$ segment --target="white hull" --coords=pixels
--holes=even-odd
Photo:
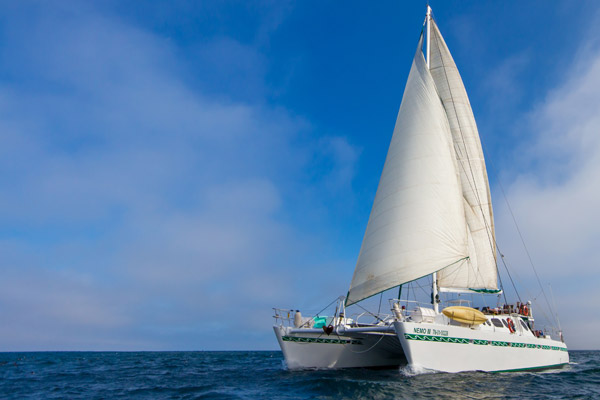
[[[275,325],[274,330],[283,353],[287,367],[291,370],[316,368],[321,369],[355,368],[364,367],[391,367],[406,364],[402,348],[396,334],[392,332],[346,332],[342,334],[333,333],[328,335],[321,331],[310,332],[306,329],[300,332],[290,327]]]
[[[547,338],[537,338],[530,333],[520,329],[510,334],[507,329],[495,329],[481,326],[475,328],[435,323],[402,322],[396,321],[394,326],[410,367],[447,372],[476,371],[496,372],[541,369],[561,366],[569,362],[569,356],[565,343]]]

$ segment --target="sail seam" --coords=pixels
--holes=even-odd
[[[442,69],[446,78],[447,87],[455,114],[456,121],[465,153],[463,157],[468,163],[472,181],[467,179],[469,185],[475,194],[487,234],[488,240],[496,266],[497,275],[499,276],[499,272],[498,267],[494,244],[495,244],[496,240],[491,238],[491,229],[484,212],[480,196],[475,179],[470,157],[469,156],[459,116],[453,92],[450,86],[448,75],[440,47],[439,31],[436,24],[434,24],[436,33],[434,36]],[[462,160],[459,160],[462,169],[466,172]],[[463,153],[459,145],[459,153]],[[481,278],[481,273],[478,267],[478,271]],[[458,68],[454,68],[458,71]]]
[[[454,100],[454,95],[449,83],[448,77],[442,54],[440,48],[439,39],[436,33],[435,39],[442,67],[446,80],[453,108],[455,113],[458,126],[466,156],[467,161],[471,175],[472,181],[472,188],[477,199],[478,205],[480,209],[481,213],[483,219],[487,229],[486,230],[490,246],[494,251],[494,246],[490,237],[489,227],[487,223],[481,202],[478,189],[476,185],[474,173],[472,168],[465,141],[463,131],[458,114]],[[471,182],[468,183],[471,185]],[[461,165],[463,168],[465,167]]]

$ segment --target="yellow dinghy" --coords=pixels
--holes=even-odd
[[[470,307],[458,306],[452,306],[444,309],[442,313],[449,318],[461,323],[472,325],[479,325],[483,323],[487,320],[486,316],[481,312],[475,309]]]

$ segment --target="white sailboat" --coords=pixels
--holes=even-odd
[[[324,328],[315,325],[315,318],[304,320],[298,312],[293,325],[276,324],[275,331],[289,368],[323,367],[327,368],[362,367],[407,364],[412,367],[451,372],[476,370],[500,371],[547,368],[569,363],[568,351],[564,343],[533,330],[531,303],[480,310],[469,307],[451,305],[439,312],[440,293],[499,293],[493,213],[485,163],[477,127],[461,77],[443,38],[427,6],[426,27],[426,58],[422,51],[424,37],[421,35],[406,86],[391,142],[348,294]],[[345,317],[345,307],[395,287],[404,285],[428,275],[432,275],[432,305],[424,305],[393,301],[392,315],[381,317],[373,324],[361,325]]]

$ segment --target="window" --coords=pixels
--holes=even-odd
[[[491,321],[492,322],[494,326],[501,328],[503,327],[503,325],[501,321],[499,320],[501,319],[496,318],[492,318]]]
[[[521,319],[520,318],[520,322],[523,327],[525,330],[529,330],[529,329],[526,323]]]
[[[504,319],[502,319],[502,322],[505,327],[508,328],[508,324],[506,320]]]

